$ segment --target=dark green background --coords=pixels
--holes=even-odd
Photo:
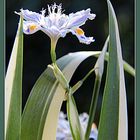
[[[80,44],[77,39],[73,36],[69,34],[66,38],[60,39],[58,44],[57,51],[58,57],[61,57],[69,52],[73,52],[83,50],[101,50],[103,44],[108,33],[108,25],[107,6],[105,0],[69,0],[65,1],[59,0],[54,1],[59,4],[59,3],[63,3],[63,8],[65,9],[65,13],[75,12],[78,10],[87,9],[85,8],[91,7],[92,11],[97,15],[96,19],[94,21],[88,22],[82,27],[88,36],[94,36],[97,41],[89,46]],[[49,50],[49,38],[41,32],[36,33],[30,36],[24,35],[24,62],[23,97],[23,107],[26,100],[30,90],[36,80],[41,73],[46,67],[48,63],[51,63],[50,59]],[[122,44],[123,55],[124,59],[128,62],[134,67],[134,0],[111,0],[117,14],[118,21],[119,23],[120,33]],[[11,52],[14,39],[16,32],[18,20],[18,16],[14,14],[14,10],[19,11],[20,8],[26,8],[38,12],[43,8],[41,7],[46,8],[48,3],[54,3],[50,0],[46,1],[42,0],[41,1],[25,0],[24,1],[18,0],[6,0],[6,11],[6,68],[8,63],[10,54]],[[129,139],[133,140],[134,130],[134,79],[126,73],[126,84],[128,96],[129,122]],[[88,111],[89,103],[92,92],[91,83],[91,78],[94,78],[94,75],[89,78],[84,86],[79,91],[76,95],[76,99],[80,112]],[[75,83],[79,79],[92,67],[91,62],[96,60],[90,59],[83,63],[78,69],[71,82],[71,84]],[[1,63],[0,72],[2,76],[5,72],[2,68],[4,61],[4,48],[0,47],[0,61]],[[3,75],[0,80],[1,84],[1,94],[0,99],[3,100]],[[0,36],[0,43],[5,43],[4,42],[4,39]],[[0,33],[2,33],[4,29],[1,25],[0,28]],[[98,118],[99,112],[96,115],[96,123],[98,123]],[[3,22],[4,15],[3,17],[3,12],[0,12],[1,17]],[[1,120],[3,120],[3,116],[1,112],[0,116]],[[3,127],[3,121],[0,122],[0,126]],[[0,105],[0,110],[1,108],[3,113],[3,107],[4,106]],[[83,96],[78,95],[82,92]],[[102,96],[101,95],[99,102],[100,105],[100,102]],[[4,104],[1,100],[0,104]],[[102,94],[103,89],[102,87],[101,94]],[[3,131],[0,135],[2,137]],[[85,91],[88,89],[87,94]],[[5,44],[1,44],[2,47]],[[136,52],[140,52],[138,49]],[[140,99],[138,96],[136,99]],[[3,4],[0,4],[1,5],[3,8]],[[4,10],[1,8],[2,11]],[[137,82],[138,84],[138,77]]]

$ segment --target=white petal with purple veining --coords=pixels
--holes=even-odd
[[[89,45],[87,44],[91,44],[89,43],[96,41],[92,38],[94,37],[87,37],[83,34],[81,35],[75,32],[77,31],[74,30],[70,30],[72,34],[76,36],[81,44],[82,43]]]
[[[36,32],[41,29],[40,25],[35,22],[27,21],[23,21],[23,32],[26,34],[32,34]]]
[[[45,16],[46,10],[42,10],[40,14],[38,13],[27,10],[25,10],[21,9],[21,12],[16,14],[20,14],[23,16],[24,20],[24,30],[23,28],[24,33],[28,34],[32,34],[39,30],[40,30],[47,34],[49,37],[54,39],[57,40],[61,37],[65,37],[67,33],[72,32],[72,34],[76,35],[76,36],[81,43],[89,44],[94,41],[93,37],[86,37],[83,33],[82,35],[75,32],[76,29],[85,24],[85,23],[88,19],[92,20],[94,19],[96,15],[90,13],[90,8],[89,8],[86,10],[82,10],[75,13],[72,13],[68,15],[66,15],[63,13],[61,5],[56,5],[54,2],[54,5],[50,6],[48,4],[48,14],[49,15]],[[37,25],[37,28],[32,28],[36,26],[31,26],[31,27],[28,25],[32,23]]]
[[[69,28],[78,27],[84,25],[85,23],[88,19],[93,20],[94,19],[96,15],[95,14],[91,14],[90,11],[90,7],[89,9],[76,12],[77,13],[71,13],[69,16],[69,21],[67,27]]]

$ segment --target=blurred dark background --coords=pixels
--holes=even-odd
[[[20,17],[13,13],[20,10],[20,8],[28,9],[32,11],[39,12],[43,8],[47,9],[47,5],[56,2],[57,4],[62,3],[65,14],[69,14],[69,13],[84,9],[91,8],[91,11],[96,14],[95,20],[91,21],[87,21],[85,25],[82,28],[85,32],[87,36],[94,36],[96,41],[88,46],[80,43],[76,37],[69,34],[64,38],[59,39],[57,46],[57,59],[71,52],[91,50],[93,51],[97,50],[101,50],[105,40],[108,34],[108,22],[107,5],[106,0],[54,0],[56,1],[48,0],[12,0],[6,0],[6,69],[8,64],[17,28],[19,18]],[[50,39],[43,32],[39,31],[32,35],[24,35],[24,59],[23,82],[23,108],[31,89],[36,81],[40,75],[51,62],[50,55]],[[134,5],[134,0],[111,0],[114,8],[117,15],[120,32],[120,36],[122,45],[123,57],[128,63],[134,67]],[[77,92],[75,95],[75,99],[80,113],[84,112],[88,112],[94,83],[94,73],[87,80],[84,84]],[[127,93],[128,108],[129,134],[129,140],[134,140],[134,92],[134,78],[125,72],[126,87]],[[76,71],[70,83],[72,85],[82,78],[93,66],[96,61],[96,58],[89,58],[80,65]],[[105,80],[105,72],[104,72],[98,105],[96,114],[95,118],[95,122],[98,126],[101,104]],[[62,107],[62,109],[65,113],[65,102]]]

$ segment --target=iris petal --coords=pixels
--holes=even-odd
[[[89,43],[96,41],[92,38],[94,37],[87,37],[84,35],[84,31],[82,34],[82,29],[78,28],[79,29],[79,33],[78,34],[77,29],[73,30],[70,30],[70,31],[74,36],[75,34],[81,44],[82,43],[89,45],[87,44],[91,44]],[[81,31],[80,32],[80,30],[81,30]]]
[[[42,27],[41,26],[41,30],[51,38],[56,38],[56,39],[60,37],[61,35],[61,34],[58,28],[54,26],[52,26],[48,28]]]
[[[27,20],[37,22],[39,23],[42,18],[43,15],[42,15],[38,13],[27,10],[25,10],[21,9],[21,12],[24,19]]]
[[[36,32],[41,29],[39,25],[37,23],[29,21],[23,21],[23,32],[26,34],[32,34]]]
[[[94,19],[96,15],[94,14],[92,14],[90,13],[90,9],[88,9],[86,10],[78,11],[78,12],[70,14],[69,17],[69,22],[67,26],[69,28],[78,27],[84,25],[87,20],[90,19],[90,20]]]

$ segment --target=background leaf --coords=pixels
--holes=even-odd
[[[108,3],[109,19],[109,32],[110,38],[109,45],[109,59],[108,66],[106,83],[104,93],[102,107],[99,126],[98,140],[102,140],[106,139],[111,140],[126,140],[128,139],[128,135],[127,130],[128,132],[127,123],[127,113],[126,94],[124,77],[123,64],[121,48],[117,21],[113,8],[109,0],[106,2]]]
[[[21,118],[22,100],[22,76],[23,58],[23,39],[22,24],[23,20],[21,17],[20,20],[16,36],[12,52],[10,59],[6,76],[5,81],[5,124],[6,140],[15,140],[19,139],[19,137],[21,130]]]

